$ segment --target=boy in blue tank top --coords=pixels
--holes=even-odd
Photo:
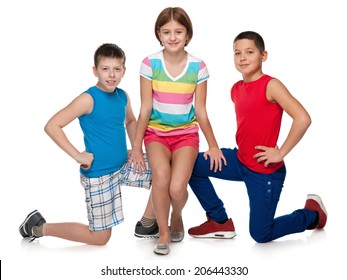
[[[124,76],[126,55],[116,44],[103,44],[95,51],[93,73],[98,79],[97,84],[78,96],[68,105],[53,116],[45,126],[45,131],[57,145],[80,165],[80,173],[81,183],[85,191],[89,225],[77,223],[47,223],[41,214],[36,210],[29,214],[19,228],[20,234],[24,237],[38,238],[44,236],[53,236],[73,241],[94,245],[104,245],[109,241],[111,234],[111,228],[123,221],[122,201],[120,185],[124,182],[124,174],[131,172],[125,163],[128,155],[126,140],[126,132],[132,146],[136,128],[136,120],[130,102],[128,94],[118,86]],[[62,128],[78,118],[84,137],[85,151],[80,152],[68,139]],[[137,176],[133,176],[133,181],[128,184],[149,188],[151,177],[150,168],[147,173]]]

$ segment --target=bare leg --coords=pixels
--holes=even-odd
[[[111,229],[104,230],[96,232],[92,232],[87,225],[82,224],[78,223],[47,223],[43,225],[43,235],[48,236],[52,236],[72,241],[78,242],[85,243],[89,245],[105,245],[109,240],[111,236]]]
[[[145,210],[143,214],[143,217],[147,217],[146,218],[155,220],[156,219],[155,214],[153,209],[151,193],[150,193],[147,204]]]
[[[152,190],[151,194],[154,212],[156,217],[159,229],[159,238],[158,243],[170,243],[170,232],[168,226],[168,219],[170,208],[170,202],[169,189],[171,169],[170,163],[171,159],[171,153],[166,147],[161,144],[157,142],[153,142],[146,146],[147,155],[152,172]]]
[[[172,208],[170,228],[174,231],[183,231],[182,216],[182,211],[187,201],[188,197],[187,185],[193,169],[196,158],[198,154],[197,150],[189,146],[185,146],[177,150],[173,153],[172,160],[172,168],[169,192],[171,200]]]

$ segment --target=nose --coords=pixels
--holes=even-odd
[[[175,32],[172,32],[170,35],[170,40],[174,41],[176,37],[175,34]]]
[[[115,75],[115,71],[114,70],[110,70],[109,73],[109,77],[114,77]]]
[[[240,58],[241,61],[245,61],[246,59],[246,55],[243,53],[241,53]]]

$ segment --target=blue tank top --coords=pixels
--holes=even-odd
[[[120,169],[126,160],[127,156],[127,151],[125,123],[127,101],[127,96],[123,90],[118,88],[112,93],[105,92],[94,86],[85,91],[94,99],[94,106],[91,113],[83,115],[78,118],[84,135],[84,142],[86,151],[94,154],[94,160],[90,169],[86,170],[81,168],[80,171],[84,176],[92,178],[99,177],[116,171]]]

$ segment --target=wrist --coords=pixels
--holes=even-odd
[[[137,146],[133,146],[132,148],[132,152],[142,152],[142,148]]]
[[[81,157],[80,155],[82,154],[78,152],[74,154],[73,153],[72,157],[75,161],[79,162]]]
[[[209,148],[210,150],[215,149],[219,149],[218,145],[212,145],[214,146],[209,146]]]

